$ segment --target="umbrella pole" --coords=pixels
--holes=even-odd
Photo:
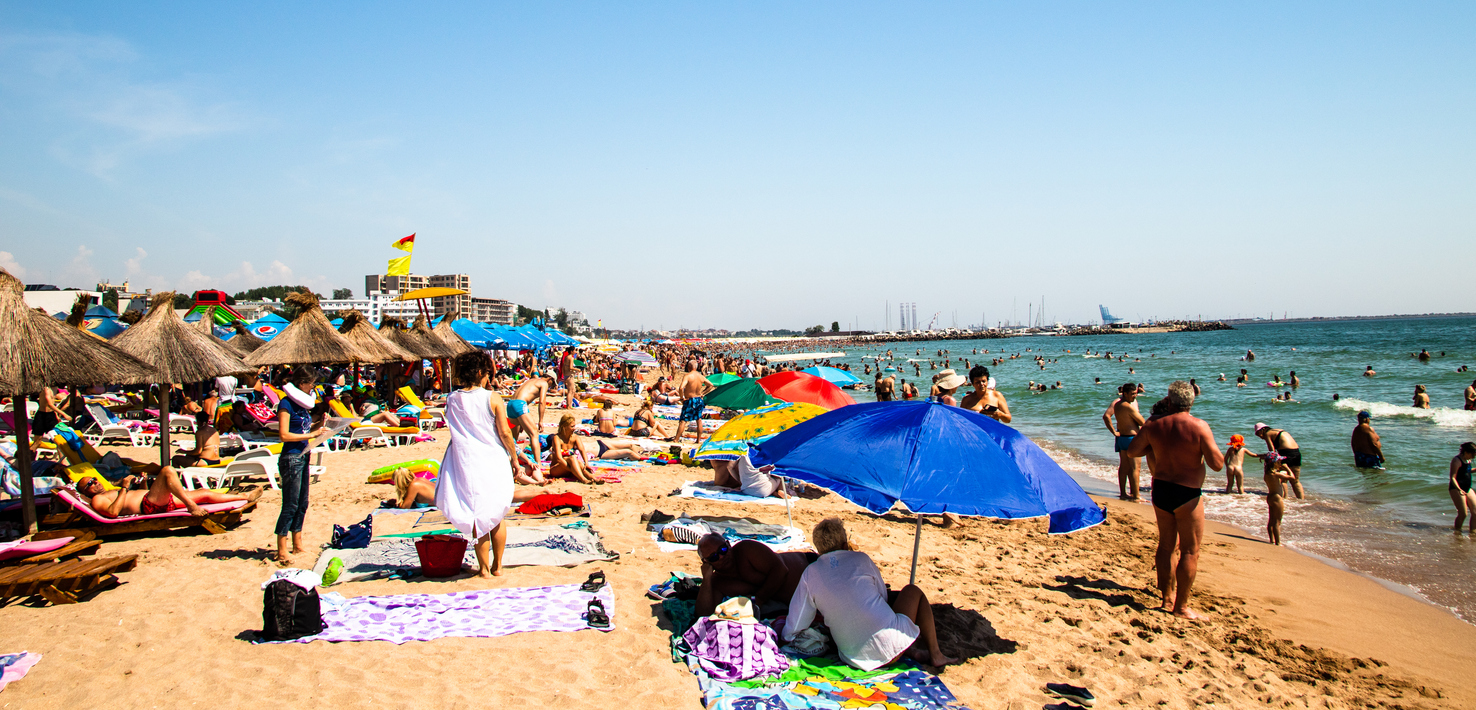
[[[28,396],[23,394],[13,397],[13,418],[17,448],[16,464],[21,492],[22,518],[26,536],[36,532],[38,528],[35,507],[33,479],[31,464],[32,454],[30,447],[31,442],[27,408]]]
[[[922,530],[923,519],[921,514],[917,514],[916,520],[914,546],[909,584],[915,584],[916,578],[917,565],[920,547],[920,538]]]
[[[790,528],[794,528],[793,523],[790,495],[789,479],[782,477],[780,479],[785,495],[786,512],[788,520],[788,524]]]
[[[159,403],[160,411],[160,463],[161,469],[171,464],[169,452],[170,448],[169,406],[172,395],[172,383],[161,388],[161,394]]]

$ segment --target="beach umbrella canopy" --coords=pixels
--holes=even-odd
[[[786,371],[773,374],[757,380],[765,391],[775,397],[785,401],[810,403],[832,410],[855,404],[855,400],[835,385],[819,377],[801,372]]]
[[[246,324],[239,320],[235,320],[231,326],[235,334],[225,341],[233,350],[243,357],[264,345],[266,341],[252,333]]]
[[[536,345],[536,347],[542,349],[550,346],[554,344],[553,339],[540,330],[530,325],[525,325],[517,330]]]
[[[493,327],[492,333],[504,339],[506,346],[511,349],[524,350],[530,350],[537,349],[538,344],[519,330],[502,325],[492,323]]]
[[[643,351],[635,350],[615,354],[613,359],[628,363],[633,363],[644,366],[651,367],[657,366],[660,363],[651,355]],[[714,382],[715,385],[720,383]]]
[[[289,325],[290,321],[281,316],[274,313],[270,313],[252,322],[249,327],[251,333],[263,341],[269,341]]]
[[[716,373],[707,377],[708,381],[716,387],[732,382],[744,379],[739,376],[731,373]]]
[[[464,353],[477,351],[478,347],[461,336],[460,332],[455,329],[454,324],[460,314],[456,311],[451,311],[436,324],[432,331],[437,336],[458,356]]]
[[[741,410],[754,409],[784,401],[770,395],[760,386],[759,381],[752,378],[742,378],[717,387],[710,392],[705,399],[707,405],[724,409]]]
[[[413,334],[427,344],[428,348],[435,350],[435,355],[428,358],[429,359],[455,358],[459,352],[432,330],[427,321],[422,318],[417,320],[410,330]]]
[[[267,343],[246,356],[246,362],[254,367],[359,362],[376,362],[374,358],[361,350],[351,341],[335,330],[320,308],[317,296],[309,291],[288,293],[284,300],[297,307],[298,317]]]
[[[480,326],[468,319],[461,318],[450,321],[450,326],[464,341],[478,348],[489,349],[507,346],[507,341],[498,335]]]
[[[75,386],[148,384],[157,376],[148,364],[106,342],[26,306],[23,299],[24,284],[0,267],[0,354],[0,392],[14,396],[14,424],[17,432],[27,432],[26,397],[45,388],[64,384]],[[28,533],[34,531],[36,522],[31,465],[30,438],[23,433],[16,437],[16,467],[19,475],[22,499],[22,519]]]
[[[847,370],[826,366],[816,366],[802,370],[800,372],[824,379],[838,387],[850,386],[862,383],[862,379]]]
[[[900,501],[917,516],[920,533],[921,515],[946,513],[1013,519],[1049,516],[1051,533],[1073,532],[1101,523],[1106,516],[1073,479],[1028,437],[985,416],[956,407],[925,402],[875,402],[849,406],[809,419],[756,446],[749,454],[754,466],[775,466],[775,473],[822,486],[880,515]],[[919,542],[914,540],[914,576]]]
[[[88,331],[103,338],[110,339],[117,336],[127,329],[127,326],[115,318],[101,318],[95,319],[89,318],[86,323],[86,327]]]
[[[406,328],[404,322],[394,316],[383,316],[378,329],[379,335],[410,353],[418,360],[425,359],[433,359],[437,356],[430,344],[425,342],[414,332]]]
[[[386,338],[370,324],[367,318],[358,309],[352,309],[344,313],[339,332],[363,352],[368,358],[359,361],[370,364],[392,362],[413,362],[420,359],[412,353]]]
[[[86,311],[84,315],[88,318],[116,318],[120,315],[113,310],[99,304],[90,306]]]
[[[826,409],[807,403],[788,403],[783,402],[751,410],[725,423],[710,435],[693,453],[693,458],[703,460],[732,460],[738,458],[747,451],[749,445],[763,442],[799,423],[825,413]]]

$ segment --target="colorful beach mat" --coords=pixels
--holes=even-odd
[[[4,690],[7,685],[24,677],[32,667],[42,659],[42,654],[25,651],[18,653],[0,655],[0,691]]]
[[[440,594],[418,594],[346,598],[332,591],[322,596],[324,631],[317,635],[286,641],[300,643],[316,641],[345,642],[368,641],[386,641],[396,644],[450,637],[494,637],[530,631],[578,631],[590,629],[586,613],[590,599],[599,599],[610,619],[610,627],[595,630],[610,631],[616,627],[613,588],[607,584],[595,593],[581,592],[578,584],[553,586],[483,590]]]
[[[589,526],[588,521],[581,520],[561,525],[541,526],[510,526],[503,559],[504,566],[573,566],[587,562],[617,560],[619,555],[605,550],[597,533]],[[417,538],[382,538],[371,541],[368,547],[356,549],[325,548],[314,567],[315,573],[323,574],[334,557],[342,559],[344,565],[336,583],[384,578],[406,568],[419,569],[420,561],[415,546]],[[472,542],[469,538],[463,566],[475,570],[477,566]]]
[[[940,678],[924,671],[914,669],[901,672],[876,674],[870,677],[845,680],[814,674],[803,679],[752,686],[752,682],[740,683],[725,683],[708,678],[705,673],[699,673],[699,683],[702,687],[704,704],[710,710],[790,710],[854,708],[884,708],[888,710],[958,710],[964,708]]]

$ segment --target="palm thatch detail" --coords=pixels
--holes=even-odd
[[[159,383],[190,383],[208,380],[219,376],[243,374],[255,371],[221,341],[185,323],[173,308],[173,291],[154,295],[147,315],[111,341],[117,347],[156,369]]]
[[[0,392],[13,395],[38,393],[42,388],[67,384],[76,386],[148,384],[157,376],[149,365],[109,344],[49,316],[26,307],[23,298],[23,283],[0,267]]]
[[[270,341],[246,356],[246,362],[254,366],[270,365],[275,366],[313,364],[330,364],[356,362],[378,362],[333,328],[322,311],[317,296],[307,290],[287,294],[283,302],[297,308],[298,317]]]

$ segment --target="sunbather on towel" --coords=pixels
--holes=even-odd
[[[401,426],[401,420],[399,416],[392,412],[386,411],[373,402],[367,401],[359,408],[359,414],[366,423],[386,425],[392,427],[397,427]]]
[[[766,602],[788,605],[806,567],[818,557],[815,553],[803,552],[777,553],[759,541],[749,540],[729,543],[721,534],[711,533],[698,540],[698,553],[701,560],[703,581],[698,593],[696,608],[698,616],[710,615],[720,601],[733,596],[746,596],[751,598],[756,609],[761,609]]]
[[[264,489],[259,488],[247,496],[217,493],[209,490],[188,491],[183,488],[177,471],[172,467],[164,467],[146,490],[132,490],[132,484],[143,479],[130,475],[118,481],[119,490],[105,491],[97,477],[89,476],[82,479],[76,484],[77,491],[99,515],[108,518],[116,518],[133,515],[153,515],[185,508],[193,515],[200,516],[206,514],[200,505],[259,499]]]

